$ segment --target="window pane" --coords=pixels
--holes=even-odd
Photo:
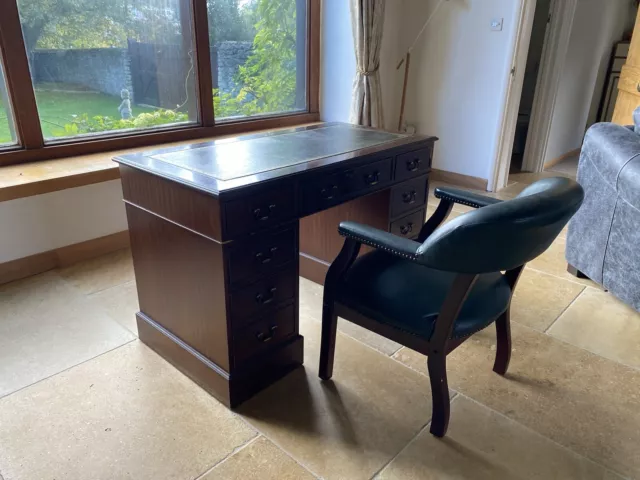
[[[45,139],[148,129],[197,121],[197,107],[194,74],[190,0],[18,0],[22,26],[41,123]]]
[[[2,62],[0,62],[0,148],[4,146],[16,144],[17,139],[15,132],[14,122],[11,107],[7,86],[5,80]]]
[[[307,110],[306,79],[306,10],[307,0],[207,0],[214,90],[214,109],[216,119],[234,119],[251,116],[303,111]]]

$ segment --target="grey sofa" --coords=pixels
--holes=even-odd
[[[583,274],[601,285],[627,304],[640,311],[640,108],[636,113],[636,127],[626,127],[610,123],[595,124],[587,131],[581,152],[577,179],[585,191],[585,199],[581,208],[570,222],[567,239],[566,256],[570,272],[579,275]]]

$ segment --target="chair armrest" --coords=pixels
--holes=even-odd
[[[391,233],[387,232],[368,226],[352,222],[341,222],[338,231],[343,236],[354,240],[359,243],[367,245],[407,259],[414,260],[417,258],[417,251],[421,244],[412,240],[397,236]]]
[[[444,200],[451,202],[470,206],[475,208],[479,208],[503,202],[501,200],[463,190],[446,187],[439,187],[435,189],[435,197]]]

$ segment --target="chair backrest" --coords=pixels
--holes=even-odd
[[[529,186],[514,199],[481,208],[462,215],[437,229],[418,249],[418,261],[432,268],[454,272],[475,274],[510,270],[525,264],[542,253],[548,248],[580,206],[585,196],[582,187],[574,181],[566,178],[556,177],[541,180]]]

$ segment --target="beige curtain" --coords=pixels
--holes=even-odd
[[[356,58],[357,73],[354,81],[353,96],[350,118],[351,123],[379,128],[383,128],[383,113],[379,70],[380,54],[383,32],[385,0],[349,0]]]

